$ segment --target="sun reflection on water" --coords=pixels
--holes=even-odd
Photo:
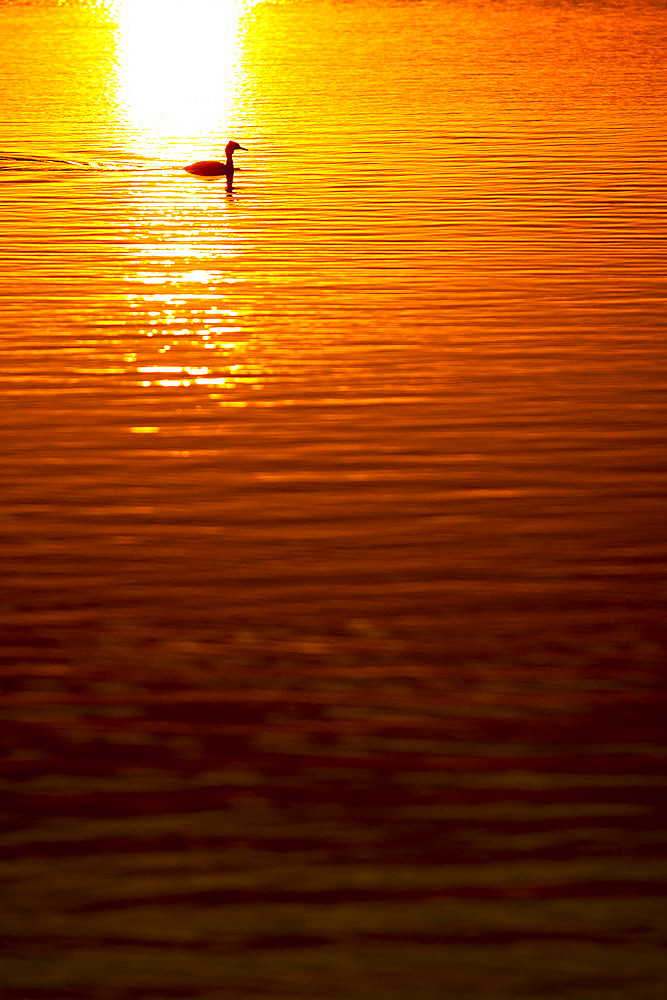
[[[225,278],[217,271],[193,271],[173,274],[168,279],[181,287],[179,291],[155,293],[138,291],[128,294],[128,304],[136,318],[138,331],[144,336],[145,342],[140,352],[126,355],[127,369],[135,373],[142,388],[204,387],[229,390],[242,384],[248,385],[249,374],[244,364],[238,363],[246,347],[242,334],[240,309],[231,307],[226,291],[216,286]],[[150,286],[156,279],[159,284],[170,284],[165,275],[137,273],[135,281]],[[211,291],[202,291],[211,284]]]
[[[244,355],[243,308],[233,290],[243,280],[236,266],[246,244],[234,224],[224,190],[214,181],[202,182],[172,169],[194,159],[219,158],[227,139],[244,131],[244,56],[246,17],[257,0],[111,0],[117,32],[117,106],[134,171],[136,158],[152,160],[148,171],[143,161],[126,189],[130,199],[125,252],[128,260],[126,301],[130,326],[138,336],[134,352],[125,359],[135,385],[142,389],[200,391],[221,401],[240,380],[251,378],[238,363]]]
[[[113,0],[112,11],[118,30],[117,59],[118,99],[136,153],[170,159],[189,155],[193,140],[217,145],[236,120],[239,107],[243,29],[243,17],[255,0]]]

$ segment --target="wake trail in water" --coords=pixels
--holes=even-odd
[[[29,171],[33,172],[38,171],[51,172],[76,170],[112,172],[142,172],[173,170],[176,165],[154,162],[142,163],[130,162],[63,159],[42,156],[12,155],[0,155],[0,171],[16,172]]]

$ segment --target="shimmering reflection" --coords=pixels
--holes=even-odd
[[[240,24],[243,12],[252,4],[252,0],[132,0],[115,0],[114,9],[118,25],[118,62],[119,100],[126,118],[134,151],[145,155],[169,158],[190,155],[193,138],[212,143],[225,136],[238,111],[239,81]]]
[[[228,389],[239,382],[230,378],[230,365],[237,362],[241,350],[241,313],[251,311],[251,304],[242,298],[238,286],[244,283],[243,257],[253,245],[237,227],[223,185],[195,180],[179,172],[147,177],[141,175],[128,187],[132,203],[131,223],[124,246],[127,322],[136,337],[130,372],[139,376],[138,390],[196,386]]]
[[[226,266],[241,253],[238,238],[231,233],[226,207],[215,187],[202,187],[188,177],[165,174],[138,179],[129,187],[132,223],[126,246],[128,266],[128,306],[131,327],[146,339],[136,350],[139,389],[202,386],[225,388],[230,382],[219,366],[211,366],[212,355],[224,355],[223,371],[228,372],[226,360],[236,345],[232,339],[238,328],[238,311],[229,306],[225,286],[235,283]],[[134,152],[145,156],[190,159],[219,154],[241,109],[239,90],[241,74],[242,16],[252,5],[251,0],[196,0],[192,3],[119,0],[115,8],[118,21],[119,94]],[[156,352],[182,364],[156,365]],[[208,364],[195,360],[200,351],[208,355]]]

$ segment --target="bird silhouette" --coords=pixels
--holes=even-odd
[[[208,177],[225,175],[227,178],[227,187],[230,188],[232,183],[234,171],[233,155],[236,150],[247,150],[237,142],[232,140],[228,142],[225,148],[225,152],[226,158],[225,162],[214,160],[203,160],[187,165],[184,169],[188,172],[195,175]]]

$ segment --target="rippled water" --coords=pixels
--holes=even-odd
[[[30,3],[1,5],[3,90],[0,94],[0,270],[2,349],[2,595],[7,886],[3,979],[8,999],[325,997],[329,1000],[663,999],[664,983],[665,394],[665,13],[659,4],[511,2],[238,2],[116,0],[105,5]],[[182,164],[220,154],[230,136],[242,142],[234,188],[184,174]]]

